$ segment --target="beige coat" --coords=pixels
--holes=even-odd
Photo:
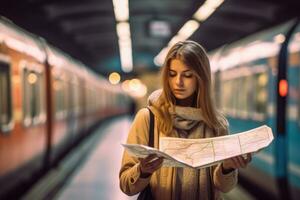
[[[175,198],[176,194],[175,190],[176,182],[176,168],[168,167],[162,167],[151,175],[149,178],[140,178],[139,163],[137,158],[131,156],[125,151],[124,151],[121,169],[119,175],[121,190],[128,195],[134,195],[140,192],[150,183],[152,193],[155,199],[170,200]],[[142,108],[137,114],[132,124],[127,141],[128,144],[142,144],[147,145],[149,137],[149,124],[150,118],[148,109]],[[208,181],[212,184],[214,199],[221,199],[220,192],[228,192],[237,184],[237,169],[228,174],[222,174],[221,164],[210,168],[212,180]],[[200,184],[200,195],[199,199],[208,199],[213,194],[208,194],[207,187],[207,182],[202,181]],[[155,122],[154,131],[154,147],[157,148],[159,143],[157,136],[162,137],[165,136],[158,130],[157,123]],[[158,120],[155,113],[155,109],[150,108],[154,114],[156,122]],[[205,131],[212,131],[208,127]]]

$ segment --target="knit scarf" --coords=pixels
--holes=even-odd
[[[180,137],[187,138],[190,132],[199,122],[203,120],[201,108],[186,107],[176,106],[175,107],[174,109],[170,108],[169,111],[170,112],[173,123],[173,125],[177,132],[179,136]]]

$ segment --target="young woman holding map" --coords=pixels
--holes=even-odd
[[[159,148],[159,137],[174,137],[194,139],[220,136],[228,134],[228,124],[224,116],[216,110],[211,90],[211,73],[209,61],[206,53],[202,46],[193,41],[184,41],[176,44],[170,49],[166,57],[162,72],[163,89],[156,91],[150,95],[148,100],[149,108],[154,115],[154,147]],[[162,166],[163,158],[160,158],[155,155],[151,155],[145,158],[137,158],[130,155],[124,150],[121,170],[119,175],[120,181],[120,187],[123,192],[129,195],[134,195],[144,190],[149,184],[153,198],[166,200],[175,199],[187,199],[191,200],[202,199],[221,199],[221,192],[228,192],[237,184],[237,169],[246,167],[251,160],[251,154],[246,157],[238,156],[225,160],[220,164],[200,169],[166,167]],[[147,145],[149,140],[149,109],[143,108],[137,114],[132,124],[128,137],[127,144],[142,144]]]

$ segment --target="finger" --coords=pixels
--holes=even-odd
[[[244,158],[242,157],[244,156],[239,156],[235,157],[237,158],[239,165],[239,167],[245,168],[246,166],[246,162]]]
[[[154,160],[152,160],[152,161],[147,163],[147,167],[148,166],[152,168],[155,167],[161,163],[163,162],[163,158],[158,158]]]
[[[164,159],[163,158],[160,158],[156,159],[156,160],[152,162],[152,166],[157,166],[161,164],[161,162],[162,164]]]
[[[253,154],[249,153],[247,155],[247,164],[252,161],[252,155]]]
[[[144,159],[144,160],[146,163],[151,161],[152,160],[157,158],[157,155],[155,154],[151,154]]]
[[[145,167],[146,166],[148,162],[147,162],[146,158],[139,158],[140,164],[141,166]]]
[[[152,167],[149,167],[149,171],[150,170],[153,172],[160,168],[161,167],[163,163],[163,159],[160,159],[156,161],[153,163],[154,164],[150,166]]]
[[[239,163],[238,162],[235,158],[234,156],[232,159],[231,157],[231,161],[235,169],[238,168]]]
[[[163,162],[160,163],[154,167],[152,168],[153,172],[157,170],[162,167]]]
[[[152,161],[147,163],[147,166],[152,167],[158,165],[163,162],[163,158],[158,158],[154,160],[152,160]]]

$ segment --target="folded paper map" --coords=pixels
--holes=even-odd
[[[273,138],[272,129],[265,125],[248,131],[235,134],[224,136],[210,138],[196,139],[188,139],[169,137],[161,137],[159,143],[159,149],[137,144],[122,144],[130,155],[143,158],[151,154],[155,154],[160,157],[164,157],[163,166],[177,167],[181,167],[204,168],[218,163],[225,159],[236,156],[254,152],[266,147],[272,142]]]

